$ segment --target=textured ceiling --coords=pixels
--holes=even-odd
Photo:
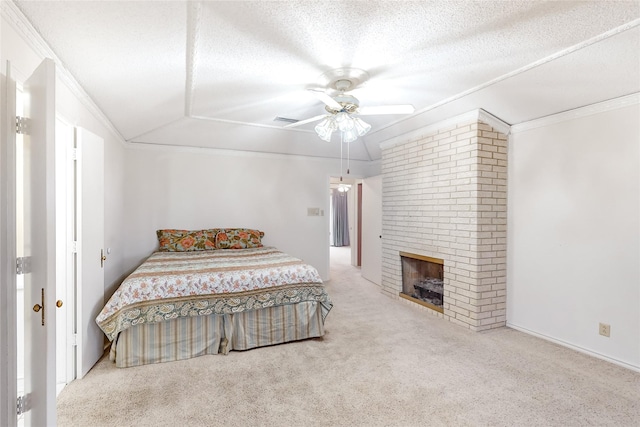
[[[370,160],[380,159],[380,143],[397,135],[480,107],[511,125],[640,91],[640,1],[441,1],[401,2],[347,1],[196,1],[15,1],[16,4],[127,142],[176,145],[333,157],[340,157],[339,144],[322,142],[313,132],[313,124],[283,130],[285,123],[274,121],[276,115],[299,120],[325,113],[322,103],[306,89],[323,87],[322,74],[345,66],[365,70],[370,78],[351,92],[364,107],[391,104],[413,104],[417,111],[411,115],[366,116],[373,130],[351,145],[353,159]]]

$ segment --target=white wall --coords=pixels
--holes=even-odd
[[[125,169],[125,181],[134,184],[126,186],[124,195],[127,217],[124,233],[127,237],[126,262],[128,268],[133,269],[157,247],[156,230],[163,228],[194,229],[224,227],[243,227],[259,229],[265,232],[264,244],[276,247],[307,262],[317,268],[324,280],[329,279],[329,176],[339,174],[339,160],[193,149],[132,147],[127,150]],[[351,161],[351,174],[356,175],[366,173],[367,164]],[[307,207],[324,209],[324,216],[307,216]]]
[[[635,104],[579,118],[567,115],[561,121],[537,127],[526,125],[514,127],[509,146],[507,325],[525,330],[634,368],[640,368],[640,111],[636,100]],[[599,321],[611,325],[611,338],[599,336]]]

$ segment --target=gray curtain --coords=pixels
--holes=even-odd
[[[331,211],[333,225],[331,246],[350,246],[349,234],[348,215],[347,192],[340,192],[334,189],[332,192],[332,213]]]

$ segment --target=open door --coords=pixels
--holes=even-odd
[[[103,333],[95,321],[104,304],[104,264],[107,259],[103,249],[104,235],[104,142],[102,138],[82,128],[76,128],[76,230],[77,252],[76,264],[77,340],[77,379],[82,378],[103,355],[105,338]]]
[[[363,180],[362,195],[362,210],[363,214],[362,223],[362,258],[361,273],[364,278],[378,285],[382,284],[382,176],[378,175]]]
[[[24,334],[25,356],[24,396],[25,426],[56,425],[56,302],[55,179],[55,62],[46,58],[27,80],[23,86],[25,126],[22,135],[24,159],[23,172],[23,234],[22,243],[18,249],[18,256],[22,251],[22,272],[24,279]]]
[[[17,287],[16,264],[16,134],[15,130],[16,116],[16,84],[12,77],[11,65],[7,60],[5,77],[0,88],[2,102],[0,106],[2,113],[0,120],[0,128],[3,132],[0,136],[0,180],[2,197],[0,197],[0,284],[0,304],[1,308],[0,313],[0,425],[13,427],[17,424],[16,408],[18,368],[17,359]]]

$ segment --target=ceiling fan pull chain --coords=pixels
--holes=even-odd
[[[346,174],[349,175],[350,173],[350,147],[351,143],[348,143],[347,152],[347,170]]]
[[[343,165],[343,134],[344,133],[340,132],[340,137],[341,141],[340,142],[340,146],[341,150],[340,157],[341,162],[340,163],[340,181],[344,180],[343,179],[342,177]]]

